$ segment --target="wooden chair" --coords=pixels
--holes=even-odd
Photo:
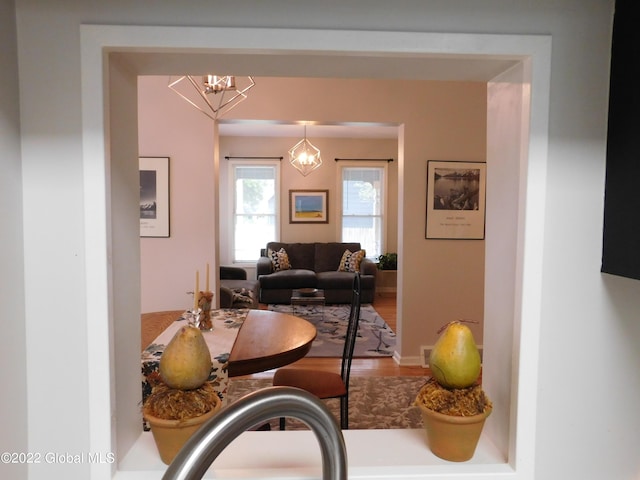
[[[348,429],[348,401],[350,372],[360,316],[361,295],[360,274],[356,273],[354,277],[352,299],[342,358],[340,373],[307,369],[285,368],[278,369],[275,373],[273,380],[273,386],[287,386],[300,388],[309,392],[321,399],[340,398],[340,425],[342,429]],[[280,417],[280,431],[285,429],[285,419]]]

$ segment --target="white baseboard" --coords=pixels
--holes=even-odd
[[[396,350],[393,355],[393,358],[396,363],[401,366],[421,366],[421,357],[417,356],[401,356]]]

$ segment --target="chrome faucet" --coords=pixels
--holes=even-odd
[[[347,479],[347,455],[343,435],[334,417],[324,404],[315,396],[301,389],[290,387],[270,387],[249,394],[225,408],[207,422],[188,440],[169,466],[163,477],[164,480],[200,480],[208,468],[229,443],[246,430],[272,418],[287,417],[297,418],[307,424],[315,434],[320,444],[322,454],[323,480]]]

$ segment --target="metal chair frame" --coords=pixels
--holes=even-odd
[[[361,297],[361,283],[359,271],[354,274],[352,298],[348,323],[343,350],[340,375],[345,387],[346,391],[344,395],[326,398],[340,398],[340,425],[342,429],[348,429],[348,409],[349,389],[350,373],[353,356],[358,330],[360,317]],[[285,430],[285,418],[281,416],[279,424],[280,430]]]

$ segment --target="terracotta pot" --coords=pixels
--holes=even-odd
[[[429,446],[431,450],[435,455],[448,461],[461,462],[469,460],[473,457],[478,442],[486,419],[490,414],[492,410],[488,410],[482,414],[465,417],[445,415],[434,411],[420,405],[421,412]]]
[[[197,417],[183,420],[168,420],[159,418],[144,412],[144,416],[149,423],[154,439],[162,461],[169,466],[179,451],[186,442],[204,423],[215,415],[222,408],[222,404],[219,399],[214,408],[205,414]]]

